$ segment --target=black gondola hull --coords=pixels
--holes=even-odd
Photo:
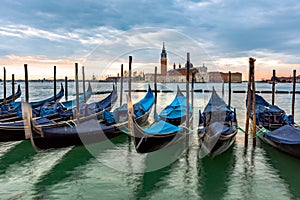
[[[223,153],[229,149],[231,147],[232,147],[236,139],[236,133],[232,135],[232,136],[225,139],[221,138],[223,137],[219,138],[219,139],[216,144],[213,148],[210,153],[210,157],[212,157],[212,158]]]
[[[54,130],[55,127],[51,127],[52,129],[54,131],[49,130],[46,134],[46,129],[40,128],[32,124],[32,139],[36,147],[40,149],[59,148],[67,147],[77,145],[83,145],[97,143],[120,136],[120,135],[124,134],[123,131],[128,131],[128,122],[107,126],[98,122],[96,119],[91,119],[86,123],[91,123],[92,125],[82,123],[77,127],[73,127],[63,126]],[[150,111],[137,119],[138,123],[141,124],[145,123],[149,117]]]
[[[23,127],[18,128],[12,127],[0,127],[0,142],[17,141],[24,140],[25,138],[25,132]]]
[[[300,158],[300,144],[286,144],[280,143],[273,141],[269,140],[268,138],[264,137],[264,134],[259,136],[259,139],[275,148],[280,151],[284,152],[294,157],[299,158]]]
[[[135,137],[135,143],[136,149],[138,153],[147,153],[156,151],[163,148],[164,147],[170,143],[174,138],[176,134],[177,133],[175,133],[165,137],[144,137],[146,138]]]

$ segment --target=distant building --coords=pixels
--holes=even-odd
[[[288,83],[292,83],[293,81],[293,77],[291,76],[289,77],[275,77],[275,81],[277,82]],[[300,83],[300,75],[296,76],[296,82],[299,83]],[[269,82],[272,82],[273,78],[274,77],[272,77]]]
[[[186,66],[182,68],[180,63],[177,69],[175,62],[173,65],[173,69],[168,71],[167,70],[167,53],[165,48],[165,44],[163,42],[163,47],[162,49],[160,62],[161,64],[161,73],[157,75],[157,82],[185,82],[186,80],[186,76],[187,66]],[[192,73],[196,74],[195,75],[196,82],[207,82],[208,80],[207,67],[204,66],[200,67],[193,67],[193,65],[191,62],[190,69],[190,80],[192,80]],[[153,82],[154,80],[154,74],[152,73],[147,73],[149,74],[145,74],[145,81],[148,82]]]
[[[180,63],[177,68],[175,62],[173,65],[173,69],[167,71],[167,52],[165,48],[165,43],[163,43],[163,44],[160,61],[161,67],[161,73],[157,75],[157,82],[185,82],[186,80],[187,66],[181,67]],[[208,68],[204,65],[199,67],[194,67],[192,63],[190,63],[190,79],[192,82],[192,75],[194,72],[195,76],[195,82],[228,82],[228,73],[218,72],[208,72]],[[242,82],[242,73],[236,72],[235,73],[231,73],[231,78],[232,82],[234,82],[238,83]],[[147,73],[149,74],[145,74],[145,81],[148,82],[154,82],[154,74],[152,73]]]
[[[228,82],[229,80],[229,73],[219,72],[208,72],[209,80],[209,82]],[[236,72],[235,73],[231,73],[231,82],[240,83],[242,82],[242,73]]]
[[[165,45],[163,42],[163,50],[162,48],[160,63],[161,61],[161,75],[165,76],[166,74],[167,76],[167,54],[165,49]]]

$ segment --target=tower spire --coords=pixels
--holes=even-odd
[[[165,44],[163,41],[163,46],[161,54],[161,61],[160,59],[161,63],[161,73],[162,75],[166,75],[167,73],[167,53],[165,48]]]

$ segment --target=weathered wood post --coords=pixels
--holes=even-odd
[[[121,81],[120,85],[121,83],[120,88],[120,107],[122,105],[123,93],[123,79],[124,73],[123,64],[121,64]]]
[[[129,76],[128,87],[128,91],[129,93],[128,94],[131,99],[131,83],[132,79],[131,81],[132,77],[131,79],[132,75],[132,56],[129,56]]]
[[[65,76],[65,99],[67,102],[68,98],[68,78],[69,77]]]
[[[273,70],[272,83],[272,105],[274,105],[275,101],[275,85],[276,81],[275,83],[276,79],[276,70]]]
[[[83,81],[82,85],[83,83],[83,91],[84,99],[84,103],[88,102],[87,101],[85,90],[85,73],[84,66],[82,66],[82,71]]]
[[[228,88],[228,106],[231,107],[231,80],[232,82],[231,77],[231,71],[229,71],[228,76],[228,85],[229,83]]]
[[[254,65],[255,59],[253,58],[249,58],[249,71],[248,82],[247,99],[247,109],[246,116],[245,133],[245,139],[244,144],[246,148],[248,145],[248,140],[249,126],[250,114],[251,102],[252,94],[251,96],[251,91],[252,75],[254,71]]]
[[[224,84],[225,86],[224,81],[223,79],[222,81],[222,99],[224,99],[224,91],[225,93],[224,89]]]
[[[193,72],[192,75],[192,79],[191,94],[191,103],[193,109],[194,106],[194,91],[195,77],[195,72]]]
[[[191,97],[191,104],[193,111],[192,109],[192,114],[194,110],[194,85],[196,80],[195,77],[195,72],[193,72],[192,75],[192,82]],[[193,116],[191,121],[192,129],[193,127],[193,120],[194,122]]]
[[[15,101],[15,81],[14,74],[12,74],[12,101]]]
[[[75,76],[76,92],[76,118],[78,123],[79,123],[80,115],[79,95],[79,90],[78,75],[78,63],[75,63]]]
[[[154,81],[154,93],[155,91],[154,95],[155,93],[155,97],[154,112],[154,121],[156,119],[157,105],[157,66],[155,66]]]
[[[56,95],[56,66],[54,66],[54,101],[55,103],[57,98]]]
[[[3,103],[6,104],[6,70],[4,66],[3,68],[3,74],[4,72],[3,77],[4,75],[3,80],[3,90],[4,88],[3,94],[4,96]]]
[[[132,73],[132,56],[129,56],[129,73],[128,88],[128,95],[130,100],[132,100],[131,91],[131,83],[132,79],[131,81]],[[128,129],[129,131],[131,126],[129,118],[130,117],[132,116],[128,116]],[[131,139],[130,135],[128,135],[128,139],[129,143],[131,143]],[[133,115],[135,114],[133,113],[132,113]]]
[[[29,92],[28,77],[28,71],[27,64],[24,64],[25,78],[25,100],[28,104],[29,100]]]
[[[255,82],[255,67],[254,65],[255,59],[253,63],[252,80],[252,129],[253,143],[253,147],[257,146],[256,145],[256,97],[255,93],[256,95]]]
[[[190,69],[190,54],[188,51],[187,56],[187,64],[186,79],[186,107],[187,105],[186,112],[186,127],[189,127],[189,115],[190,109],[189,102],[190,94],[189,96],[190,92],[189,89],[190,75],[189,77]]]
[[[293,83],[292,98],[292,113],[293,121],[295,121],[294,109],[295,107],[295,97],[296,83],[296,70],[293,70]]]

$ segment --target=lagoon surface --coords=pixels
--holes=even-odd
[[[58,149],[51,149],[46,151],[36,152],[29,141],[0,143],[0,199],[137,199],[272,199],[300,199],[300,160],[296,159],[258,142],[257,146],[253,149],[250,138],[248,147],[244,148],[244,135],[240,130],[233,148],[223,154],[212,159],[199,155],[200,148],[195,130],[187,148],[170,161],[166,162],[167,156],[175,156],[166,154],[162,155],[143,155],[137,154],[132,143],[128,139],[126,135],[98,144]],[[32,83],[30,85],[30,100],[34,101],[48,97],[53,94],[53,83]],[[246,107],[245,103],[246,93],[233,93],[231,105],[237,109],[239,126],[245,128]],[[197,127],[198,109],[203,110],[210,96],[210,93],[195,93],[194,108],[194,127]],[[291,94],[276,94],[275,103],[289,114],[291,113]],[[158,93],[158,111],[170,103],[177,93]],[[94,92],[112,89],[112,83],[99,83],[93,82],[92,87]],[[211,89],[213,85],[220,95],[222,84],[214,84],[210,83],[204,84],[196,83],[194,89]],[[296,94],[295,122],[300,122],[300,94]],[[292,91],[292,83],[277,83],[276,90]],[[158,84],[158,89],[176,91],[176,84]],[[271,91],[271,84],[263,83],[256,83],[257,90]],[[232,90],[246,90],[248,83],[233,83]],[[146,89],[148,84],[140,83],[133,83],[133,89]],[[75,91],[74,84],[69,82],[69,99],[73,97]],[[89,102],[93,102],[105,97],[105,93],[100,95],[93,95]],[[133,92],[133,100],[136,101],[145,94]],[[271,101],[271,94],[261,94],[266,100]],[[11,86],[8,82],[6,91],[10,96]],[[227,102],[227,93],[228,87],[225,83],[225,98]],[[185,84],[179,84],[180,88],[185,89]],[[3,96],[1,84],[0,99]],[[57,92],[60,88],[60,84],[57,84]],[[24,94],[24,83],[20,83],[23,89]],[[127,90],[127,83],[123,86]],[[300,90],[298,83],[296,90]],[[123,96],[125,103],[126,96]]]

